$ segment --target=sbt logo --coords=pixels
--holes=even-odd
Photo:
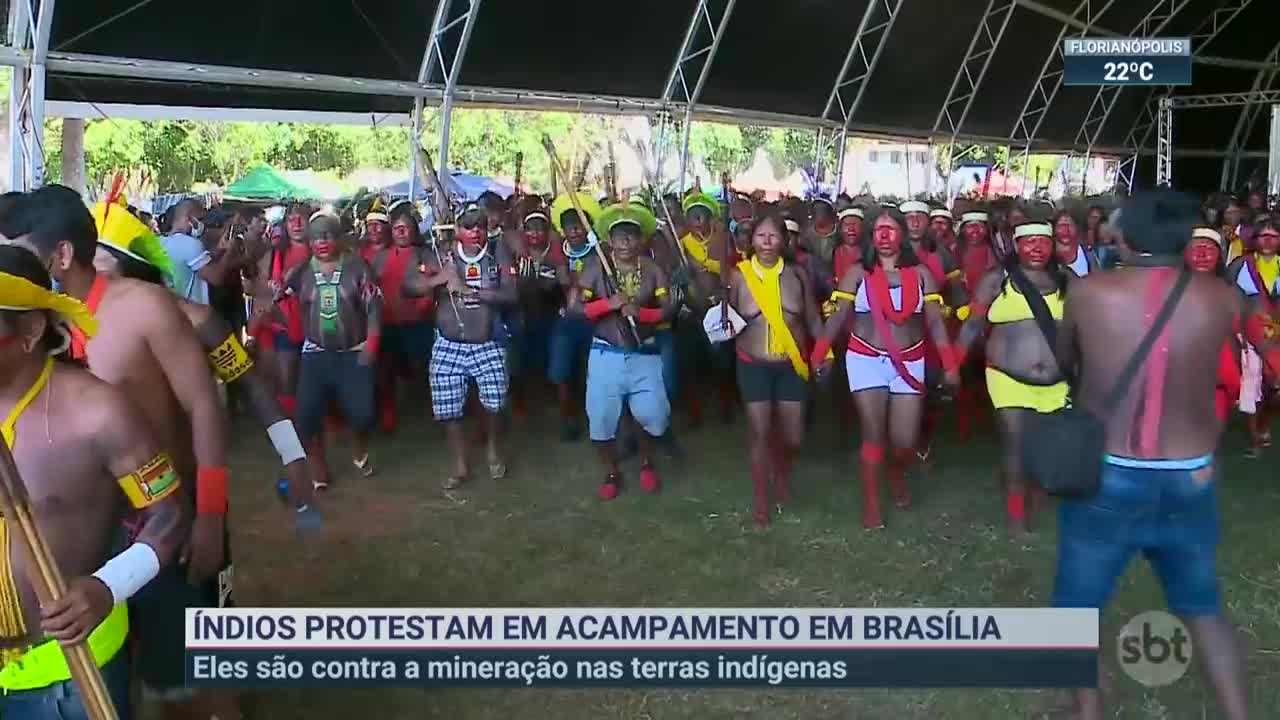
[[[1134,680],[1148,687],[1169,685],[1181,678],[1190,666],[1193,654],[1191,637],[1185,625],[1173,615],[1158,611],[1150,611],[1135,616],[1121,630],[1117,639],[1117,655],[1121,668]]]

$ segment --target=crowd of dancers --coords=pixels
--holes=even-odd
[[[473,412],[482,419],[487,477],[502,480],[508,471],[504,410],[521,419],[552,385],[564,443],[577,441],[583,421],[601,464],[598,498],[611,501],[625,489],[621,458],[637,454],[639,490],[660,493],[659,453],[680,454],[671,408],[682,405],[694,427],[703,421],[702,389],[715,388],[725,418],[743,408],[748,422],[754,522],[764,528],[791,494],[792,472],[816,405],[830,404],[850,438],[856,413],[862,527],[884,528],[883,484],[898,511],[913,505],[909,469],[929,457],[943,397],[953,398],[961,438],[992,413],[1001,438],[1006,515],[1012,532],[1027,531],[1032,488],[1022,463],[1028,419],[1103,395],[1094,386],[1120,374],[1110,352],[1144,333],[1177,275],[1195,278],[1177,321],[1155,339],[1140,391],[1109,415],[1104,497],[1130,473],[1181,471],[1201,493],[1222,423],[1237,409],[1247,415],[1254,455],[1270,444],[1267,411],[1279,376],[1272,305],[1280,295],[1280,224],[1259,197],[1209,202],[1191,223],[1173,199],[1117,211],[960,199],[950,208],[919,200],[892,204],[861,198],[766,201],[730,190],[599,199],[587,194],[483,196],[459,208],[452,222],[424,222],[412,204],[374,202],[341,214],[300,204],[212,214],[192,199],[171,209],[163,238],[115,192],[91,208],[65,186],[0,196],[0,405],[4,435],[70,589],[61,601],[39,603],[24,555],[10,550],[11,528],[0,525],[0,636],[9,641],[0,674],[0,712],[69,688],[67,662],[26,662],[57,650],[56,643],[88,641],[118,707],[130,707],[130,674],[177,715],[237,717],[234,695],[194,695],[183,688],[182,609],[229,604],[233,582],[226,527],[228,418],[219,384],[241,401],[281,455],[289,502],[302,519],[333,477],[325,458],[325,435],[350,433],[355,471],[371,476],[370,434],[397,426],[397,384],[407,372],[425,374],[433,417],[445,426],[451,456],[441,478],[446,491],[463,489],[473,475],[462,421]],[[1175,610],[1205,621],[1192,627],[1215,658],[1231,646],[1222,629],[1211,538],[1119,542],[1105,558],[1089,540],[1105,522],[1063,501],[1055,604],[1101,608],[1132,553],[1143,548],[1158,566]],[[210,307],[209,283],[239,275],[246,298],[245,328]],[[1211,370],[1216,408],[1194,388],[1201,365]],[[1237,689],[1228,665],[1214,680],[1227,706]]]

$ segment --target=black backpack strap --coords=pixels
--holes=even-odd
[[[1102,409],[1103,415],[1109,415],[1115,408],[1126,394],[1138,371],[1148,356],[1155,341],[1163,331],[1188,285],[1191,279],[1191,273],[1184,269],[1179,272],[1179,276],[1157,317],[1121,372],[1106,399]]]
[[[1026,299],[1036,322],[1051,351],[1056,354],[1057,350],[1057,323],[1054,319],[1042,294],[1018,264],[1014,263],[1009,270],[1010,281],[1018,292]]]

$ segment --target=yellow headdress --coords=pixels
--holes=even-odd
[[[34,311],[39,310],[51,311],[57,314],[68,323],[79,329],[87,336],[95,335],[97,328],[97,321],[84,304],[72,297],[43,288],[22,277],[0,271],[0,310]]]
[[[572,211],[573,204],[568,194],[562,194],[554,200],[551,209],[551,221],[557,233],[563,233],[561,217],[565,212]],[[602,209],[599,203],[587,193],[579,192],[575,194],[579,205],[587,216],[590,222],[594,223],[601,217]]]
[[[174,274],[174,265],[159,239],[151,229],[128,211],[126,198],[121,194],[113,201],[109,198],[107,202],[98,202],[91,210],[98,232],[98,242],[133,258],[157,268],[164,275],[166,282],[171,282]]]

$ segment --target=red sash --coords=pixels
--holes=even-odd
[[[931,274],[939,291],[946,285],[946,277],[942,263],[941,257],[936,253],[927,251],[922,249],[918,254],[920,259],[924,264]]]
[[[403,248],[394,246],[385,249],[383,266],[378,274],[378,283],[382,291],[384,302],[383,323],[390,325],[408,324],[422,321],[422,305],[414,300],[402,296],[402,286],[411,262],[415,258],[416,254],[413,248]]]
[[[921,289],[918,266],[900,268],[901,286],[901,308],[895,308],[893,303],[886,273],[878,267],[865,275],[864,280],[868,287],[868,299],[872,308],[879,307],[886,317],[898,325],[904,324],[915,312],[920,300]]]
[[[833,254],[833,267],[835,283],[837,286],[851,267],[857,264],[861,261],[862,252],[860,246],[848,246],[842,244],[836,248]]]
[[[915,378],[906,366],[901,349],[892,334],[889,322],[890,318],[900,325],[913,314],[919,301],[920,287],[917,268],[915,266],[901,269],[902,293],[902,310],[896,310],[893,306],[886,273],[878,267],[868,274],[864,281],[870,284],[868,295],[871,315],[886,352],[900,377],[917,392],[924,394],[925,390],[923,383]],[[904,310],[907,314],[902,319],[898,319]],[[914,288],[909,297],[908,287]]]
[[[992,266],[992,248],[986,244],[975,246],[971,244],[965,246],[962,262],[965,283],[968,290],[971,294],[975,291],[983,276]]]
[[[310,249],[304,244],[289,242],[288,250],[282,253],[279,249],[273,251],[271,279],[282,284],[289,270],[310,259]],[[303,343],[304,335],[300,301],[295,297],[289,296],[277,303],[281,313],[285,319],[285,325],[273,324],[273,330],[286,333],[291,343],[298,344]]]
[[[107,282],[105,274],[97,273],[85,300],[85,305],[90,313],[95,315],[105,293]],[[71,352],[74,359],[82,361],[86,360],[88,338],[76,325],[70,324],[71,340]]]
[[[1259,301],[1263,312],[1269,315],[1273,314],[1274,310],[1270,291],[1265,284],[1257,268],[1255,256],[1252,254],[1246,255],[1244,264],[1258,292]]]

